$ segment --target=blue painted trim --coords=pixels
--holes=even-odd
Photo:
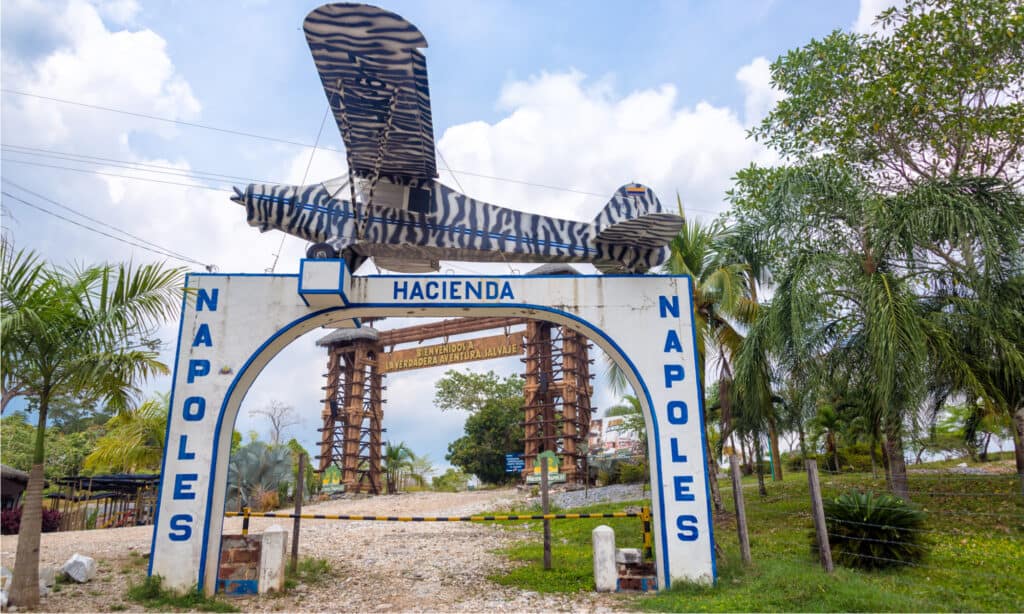
[[[692,340],[694,351],[694,361],[697,373],[698,406],[702,447],[702,457],[704,461],[704,468],[709,473],[705,477],[705,489],[707,513],[708,533],[711,546],[710,550],[712,566],[713,582],[717,583],[717,573],[716,554],[714,545],[713,520],[711,506],[710,483],[710,471],[718,472],[718,464],[712,469],[709,465],[709,460],[707,456],[708,445],[705,424],[705,413],[702,381],[700,375],[701,371],[699,354],[696,337],[696,317],[694,313],[693,290],[693,279],[686,275],[690,298],[689,305],[693,325],[691,326]]]
[[[162,494],[164,478],[167,474],[166,469],[167,456],[171,453],[172,446],[167,444],[170,440],[170,434],[174,404],[174,396],[177,371],[182,344],[183,326],[187,303],[189,280],[195,273],[186,273],[182,293],[181,309],[179,317],[178,342],[175,352],[174,365],[172,371],[172,380],[171,393],[169,401],[167,422],[165,432],[165,448],[161,464],[160,479],[157,492],[156,508],[154,512],[153,535],[151,540],[150,557],[147,569],[147,575],[151,577],[153,566],[157,534],[159,527]]]
[[[327,313],[344,309],[343,307],[331,307],[307,314],[291,322],[280,328],[260,345],[249,357],[243,366],[239,369],[227,390],[218,413],[217,424],[215,428],[210,468],[210,483],[208,489],[206,505],[206,514],[202,536],[198,586],[199,590],[203,589],[205,574],[207,546],[209,535],[210,520],[212,516],[212,497],[214,489],[219,447],[219,440],[226,406],[239,380],[246,372],[255,358],[259,356],[270,343],[300,323]]]

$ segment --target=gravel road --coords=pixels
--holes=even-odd
[[[300,556],[328,559],[335,573],[333,579],[315,586],[300,585],[283,597],[236,598],[231,601],[244,611],[447,611],[474,612],[623,611],[629,603],[622,595],[587,593],[568,595],[541,594],[498,585],[488,581],[486,576],[514,565],[494,551],[529,534],[515,529],[472,523],[402,523],[317,521],[303,521],[300,542]],[[75,552],[93,556],[99,563],[98,577],[88,584],[64,586],[43,599],[42,607],[49,611],[141,611],[140,605],[124,600],[128,583],[140,581],[146,568],[139,554],[149,551],[152,527],[127,528],[43,534],[41,548],[41,564],[59,566]],[[518,507],[526,504],[525,496],[512,489],[456,493],[418,493],[333,501],[307,506],[303,512],[331,514],[412,515],[460,515]],[[12,568],[18,537],[4,535],[0,541],[3,565]],[[291,530],[291,520],[257,518],[250,521],[253,533],[277,522]],[[225,533],[240,533],[241,519],[233,518],[225,521]]]

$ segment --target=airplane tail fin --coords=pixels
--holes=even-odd
[[[639,184],[631,183],[620,187],[593,221],[597,229],[596,240],[601,242],[651,248],[659,248],[671,241],[678,233],[684,220],[678,215],[664,212],[660,202],[650,188]]]

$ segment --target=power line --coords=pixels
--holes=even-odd
[[[127,240],[78,222],[13,195],[5,191],[0,191],[1,194],[18,202],[24,205],[48,214],[52,216],[80,227],[90,231],[129,245],[169,258],[199,265],[209,269],[210,267],[199,261],[189,258],[184,258],[168,253],[157,250],[142,244]]]
[[[106,227],[110,229],[147,244],[159,250],[175,256],[182,260],[191,261],[206,266],[206,265],[191,258],[181,253],[157,244],[144,238],[123,230],[103,221],[85,214],[73,208],[27,188],[4,177],[2,181],[16,188],[88,220]]]
[[[170,166],[82,154],[11,144],[3,144],[2,148],[7,150],[11,153],[98,165],[109,165],[147,172],[161,173],[179,176],[191,176],[216,180],[236,180],[254,183],[275,183],[268,180],[190,169],[183,169]]]
[[[192,188],[204,189],[213,191],[224,192],[227,188],[218,188],[194,183],[190,184],[128,175],[124,175],[113,173],[109,173],[88,169],[83,169],[58,165],[52,165],[23,160],[17,160],[3,157],[2,161],[9,164],[19,164],[39,167],[72,171],[89,174],[137,180],[170,185],[174,185]]]
[[[72,105],[87,108],[122,114],[174,124],[224,133],[307,148],[312,146],[307,144],[289,140],[236,130],[216,127],[202,124],[120,109],[47,96],[6,88],[0,88],[2,92]]]
[[[310,144],[237,130],[221,128],[198,123],[174,119],[93,104],[85,103],[6,88],[0,88],[2,92],[87,108],[122,114],[190,127],[196,128],[306,148],[317,148],[316,144]],[[460,184],[454,173],[496,181],[571,193],[598,198],[608,198],[607,194],[534,182],[449,168],[438,148],[438,152],[448,172],[452,174],[456,184]],[[690,211],[716,215],[720,212],[705,209],[689,208]],[[321,145],[320,148],[341,153],[342,149]]]

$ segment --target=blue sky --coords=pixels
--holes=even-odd
[[[225,272],[295,272],[305,247],[298,239],[258,233],[227,198],[231,183],[319,181],[345,173],[340,135],[328,117],[316,150],[271,139],[309,145],[315,142],[327,105],[301,30],[302,20],[317,2],[76,0],[7,0],[2,6],[2,124],[4,192],[123,238],[112,226]],[[575,190],[557,190],[442,171],[441,181],[496,204],[577,219],[590,219],[616,187],[632,179],[649,183],[668,204],[679,194],[690,214],[708,219],[724,209],[723,196],[735,171],[753,162],[772,163],[776,156],[745,137],[747,131],[779,97],[769,84],[768,64],[783,52],[836,29],[867,29],[885,0],[798,1],[496,2],[440,0],[429,2],[396,1],[381,4],[416,24],[426,37],[435,136],[444,160],[438,167]],[[317,436],[325,356],[312,342],[321,332],[300,339],[272,361],[247,396],[237,428],[266,433],[266,424],[246,413],[276,398],[297,407],[303,421],[287,432],[312,448]],[[54,263],[165,260],[162,256],[82,229],[4,196],[2,231],[20,247],[34,248]],[[389,440],[404,441],[442,466],[447,443],[460,435],[465,415],[438,412],[430,403],[439,369],[392,375],[384,417]],[[516,373],[518,360],[473,364],[471,369]],[[496,271],[481,264],[449,263],[448,270],[460,273]],[[217,131],[98,109],[94,106],[222,129]],[[605,408],[615,400],[599,380],[595,405]],[[168,362],[173,356],[174,326],[162,329]],[[170,387],[166,378],[148,384],[154,391]],[[88,221],[42,197],[103,222]],[[222,130],[271,137],[251,138]]]

